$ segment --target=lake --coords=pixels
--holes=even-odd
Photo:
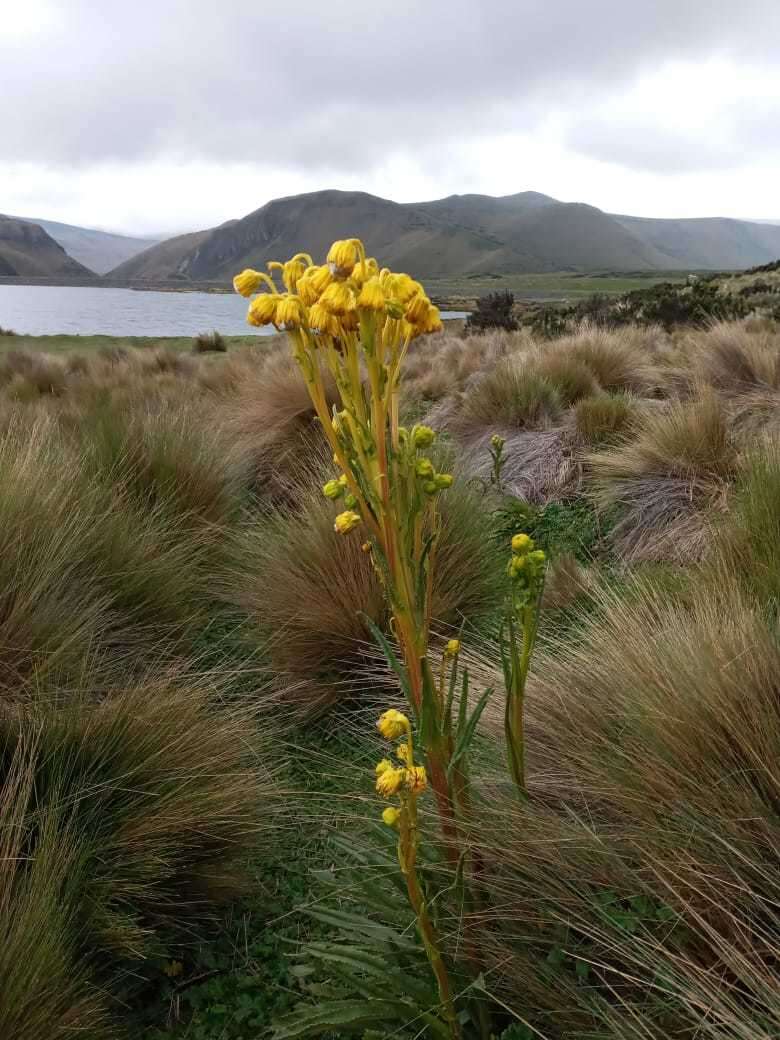
[[[236,294],[229,293],[139,291],[113,288],[0,285],[0,327],[9,328],[20,334],[45,335],[65,334],[135,336],[191,336],[215,329],[226,335],[269,334],[275,332],[274,328],[255,329],[245,323],[247,301]],[[442,318],[464,318],[467,312],[442,313]]]

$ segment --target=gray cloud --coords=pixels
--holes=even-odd
[[[61,0],[54,4],[62,16],[50,31],[20,39],[0,32],[2,158],[84,166],[105,160],[169,158],[267,162],[314,171],[368,169],[393,152],[420,153],[453,140],[473,139],[476,148],[482,134],[533,131],[554,111],[566,117],[570,144],[584,154],[650,170],[719,166],[733,153],[732,138],[702,149],[693,112],[690,133],[660,135],[656,144],[597,113],[635,78],[669,60],[700,60],[715,55],[750,64],[778,61],[774,48],[780,35],[780,7],[775,0],[744,0],[736,13],[732,0],[658,0],[644,4],[597,0],[585,5],[568,0],[492,0],[491,4],[461,0],[406,0],[384,5],[346,0],[288,5],[230,0],[136,0],[131,4],[108,4],[87,0]],[[761,150],[775,144],[771,135],[756,132],[743,142]]]

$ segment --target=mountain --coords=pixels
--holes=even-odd
[[[679,269],[730,269],[761,264],[780,256],[780,227],[719,218],[660,220],[614,215],[581,203],[564,203],[535,191],[506,196],[459,195],[424,203],[401,204],[364,193],[330,190],[276,199],[248,215],[215,228],[178,237],[152,247],[113,269],[111,278],[146,281],[176,278],[185,281],[228,282],[242,267],[264,267],[268,260],[285,258],[304,250],[321,259],[334,238],[361,237],[368,251],[390,267],[414,271],[418,277],[559,271],[657,271]]]
[[[94,273],[68,255],[61,245],[38,224],[15,218],[0,215],[0,275],[36,277],[92,278]]]
[[[90,270],[98,274],[104,274],[130,258],[156,244],[160,239],[132,237],[42,219],[14,217],[14,219],[36,224],[41,227],[72,257]]]

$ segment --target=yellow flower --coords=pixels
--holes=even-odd
[[[401,742],[396,749],[396,754],[400,761],[407,763],[409,762],[410,750],[408,742]]]
[[[405,307],[405,316],[407,320],[414,325],[421,325],[427,318],[432,305],[427,297],[423,294],[414,295]]]
[[[267,325],[275,322],[277,305],[280,298],[278,294],[273,294],[265,293],[254,298],[251,303],[247,315],[247,320],[249,324],[258,327]]]
[[[234,291],[247,298],[259,289],[260,285],[266,281],[266,277],[263,273],[250,269],[246,269],[233,278]]]
[[[320,303],[316,303],[310,308],[309,315],[309,325],[312,330],[322,334],[336,337],[340,335],[341,331],[341,327],[338,318],[327,310]]]
[[[534,544],[532,539],[526,533],[520,533],[513,536],[511,542],[511,546],[513,553],[520,555],[530,552],[533,548]]]
[[[409,732],[410,726],[408,718],[401,712],[394,709],[389,709],[383,713],[377,723],[377,727],[381,735],[388,740],[394,740],[403,735]]]
[[[373,277],[364,283],[358,296],[357,307],[377,311],[383,311],[387,302],[378,277]]]
[[[436,436],[435,431],[430,427],[423,425],[418,425],[413,428],[412,433],[412,441],[415,448],[421,449],[425,449],[429,447],[434,443]]]
[[[383,274],[383,287],[390,298],[397,301],[403,306],[418,295],[425,295],[422,285],[404,273],[393,273],[386,270]]]
[[[339,514],[336,518],[334,524],[334,530],[338,533],[344,535],[348,533],[361,523],[361,518],[359,514],[352,510],[348,510]]]
[[[332,500],[338,499],[344,492],[344,486],[336,479],[331,479],[323,487],[323,494],[328,498]]]
[[[405,781],[408,788],[413,794],[418,794],[425,790],[427,786],[427,774],[424,766],[415,766],[406,771]]]
[[[493,434],[490,442],[493,448],[497,450],[503,447],[505,443],[505,438],[497,434]]]
[[[390,827],[396,827],[399,821],[401,814],[395,807],[389,806],[384,809],[382,815],[382,819],[385,824]]]
[[[400,768],[392,768],[384,771],[377,777],[375,786],[378,793],[385,797],[390,797],[398,792],[407,778],[407,770]]]
[[[299,279],[297,285],[297,290],[303,301],[308,306],[312,306],[332,281],[333,277],[328,267],[324,266],[311,266],[306,269]]]
[[[312,262],[309,255],[299,253],[288,261],[283,264],[278,261],[272,261],[268,263],[269,272],[275,269],[279,269],[282,273],[282,280],[285,287],[289,292],[295,292],[298,281]]]
[[[353,288],[343,282],[334,282],[324,291],[319,301],[319,305],[331,314],[338,316],[345,316],[356,309],[356,296]]]
[[[276,310],[275,324],[281,328],[290,329],[298,328],[307,323],[307,314],[306,309],[299,297],[288,293],[283,295],[279,299]]]
[[[426,316],[422,322],[416,325],[421,334],[430,334],[436,332],[441,331],[443,327],[438,307],[430,305]]]
[[[451,639],[446,643],[445,654],[448,656],[454,656],[459,653],[461,645],[459,639]]]
[[[358,260],[358,252],[355,240],[337,240],[332,245],[327,255],[327,262],[331,272],[341,277],[348,277],[352,272]]]
[[[375,768],[375,773],[377,777],[381,775],[388,770],[395,768],[391,760],[385,758],[379,762]]]
[[[379,276],[379,270],[377,262],[374,257],[366,258],[365,265],[358,261],[353,270],[351,276],[352,280],[359,286],[363,285],[369,280]]]

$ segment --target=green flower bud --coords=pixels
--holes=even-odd
[[[345,507],[349,509],[354,509],[357,505],[357,498],[352,494],[350,493],[345,496],[344,503]]]
[[[339,480],[331,479],[322,488],[323,493],[328,499],[335,500],[339,498],[344,493],[344,487]]]
[[[437,486],[440,490],[450,488],[453,483],[453,476],[450,474],[437,474],[434,479]]]
[[[426,495],[435,495],[439,490],[435,481],[431,480],[423,482],[422,489]]]
[[[434,477],[434,466],[429,458],[418,458],[415,464],[415,471],[418,477],[425,479],[430,479]]]
[[[436,438],[436,434],[434,430],[424,425],[414,426],[412,433],[412,440],[415,448],[420,449],[425,449],[431,446],[434,442]]]

